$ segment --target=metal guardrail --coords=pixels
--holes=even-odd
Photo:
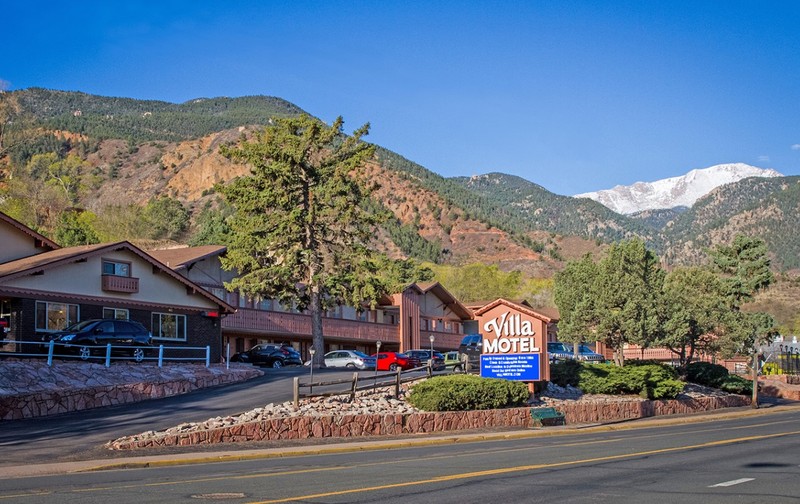
[[[0,340],[0,357],[47,357],[47,366],[52,366],[54,358],[70,360],[97,361],[104,362],[105,366],[109,367],[112,360],[133,360],[137,362],[150,361],[156,361],[159,367],[163,367],[164,360],[175,361],[195,361],[204,362],[206,367],[210,367],[210,346],[202,347],[176,347],[160,345],[156,346],[128,346],[105,344],[107,345],[76,345],[52,341],[48,342],[19,340]],[[29,351],[23,352],[2,350],[5,345],[13,345],[23,349],[33,348],[40,350],[33,352]],[[187,357],[179,355],[170,355],[173,350],[178,350],[183,354],[187,351],[197,351],[198,357]]]

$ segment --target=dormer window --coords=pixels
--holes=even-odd
[[[122,262],[107,260],[102,261],[103,275],[109,275],[125,277],[131,277],[131,264],[126,262]]]

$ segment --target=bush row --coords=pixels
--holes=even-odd
[[[685,384],[679,379],[675,370],[670,366],[658,363],[630,361],[624,367],[602,364],[589,364],[569,360],[551,365],[550,372],[551,382],[561,386],[571,386],[579,388],[586,394],[635,394],[648,399],[672,399],[682,392]]]
[[[602,364],[590,364],[572,360],[552,364],[550,368],[550,381],[560,386],[574,386],[589,394],[608,394],[612,395],[635,394],[648,399],[673,399],[684,390],[685,382],[680,380],[675,369],[667,364],[650,361],[628,361],[624,367]],[[499,379],[482,378],[476,375],[459,375],[436,376],[416,385],[411,390],[408,399],[413,406],[426,411],[458,411],[505,408],[523,405],[530,398],[526,383]],[[694,362],[687,367],[687,381],[719,389],[731,393],[748,394],[752,386],[750,381],[737,375],[732,375],[722,366],[705,362]]]

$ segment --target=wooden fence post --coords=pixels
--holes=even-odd
[[[401,376],[402,371],[399,367],[397,370],[395,389],[395,398],[399,398],[400,394]]]
[[[351,403],[355,401],[355,397],[357,389],[358,383],[358,373],[354,371],[353,376],[353,381],[351,391]]]
[[[294,408],[296,411],[299,407],[299,377],[294,377],[293,380],[293,398]]]

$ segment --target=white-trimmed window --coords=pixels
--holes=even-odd
[[[129,310],[121,308],[113,308],[103,307],[103,318],[108,319],[129,320]]]
[[[115,261],[111,260],[103,259],[102,264],[102,273],[105,275],[109,275],[127,277],[131,277],[131,264],[128,262]]]
[[[36,331],[56,331],[63,330],[79,321],[79,306],[75,304],[58,303],[39,301],[36,302]]]
[[[154,313],[152,315],[152,333],[154,338],[186,341],[186,316],[166,313]]]

